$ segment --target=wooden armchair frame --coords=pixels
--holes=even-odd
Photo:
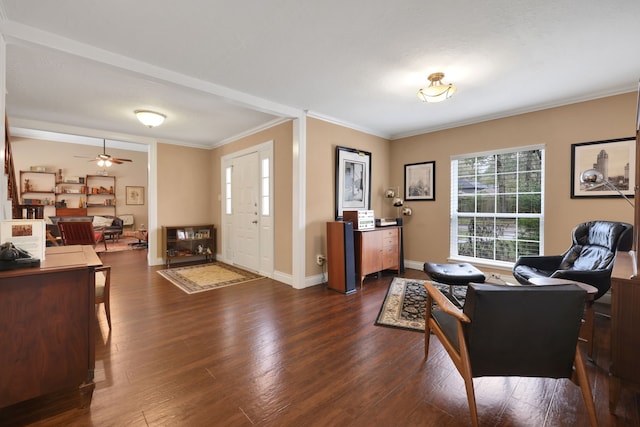
[[[105,250],[107,250],[106,240],[103,231],[94,229],[92,222],[88,221],[59,221],[57,225],[62,239],[63,245],[90,245],[95,248],[96,245],[101,242],[104,244]]]
[[[548,375],[537,375],[535,370],[528,367],[522,372],[518,371],[518,362],[508,366],[504,373],[500,373],[501,367],[487,367],[486,361],[477,362],[474,358],[486,357],[485,349],[474,354],[473,340],[470,336],[473,323],[473,319],[458,308],[430,282],[424,282],[428,294],[426,305],[425,340],[425,364],[428,358],[430,337],[431,331],[438,338],[449,355],[464,380],[472,424],[477,427],[479,423],[473,381],[473,377],[488,376],[531,376],[544,377]],[[553,367],[554,373],[548,376],[552,378],[569,378],[580,387],[590,422],[593,427],[598,425],[593,399],[582,355],[578,345],[578,335],[581,319],[581,307],[573,307],[572,314],[568,315],[571,322],[576,322],[575,329],[575,337],[571,336],[571,341],[565,343],[563,347],[575,348],[575,353],[573,357],[573,371],[569,374],[558,374],[563,368]],[[553,287],[556,291],[561,287],[571,287],[568,292],[582,292],[583,299],[587,292],[576,285],[558,285]],[[476,288],[481,288],[500,286],[504,288],[514,288],[501,285],[470,284],[468,292],[474,292]],[[539,287],[531,286],[526,288],[540,292],[552,288],[549,286]],[[545,310],[539,307],[540,316],[546,316]],[[553,334],[553,331],[543,330],[541,334]],[[474,373],[474,365],[479,368],[480,374]],[[435,304],[440,312],[434,317],[437,312],[432,307]],[[470,308],[467,312],[474,313],[474,309]],[[515,354],[511,357],[517,358],[521,355]],[[549,365],[549,360],[541,362]],[[569,330],[575,326],[568,325]],[[532,325],[532,331],[537,327]],[[541,367],[541,372],[547,369]],[[523,294],[524,299],[528,296]]]

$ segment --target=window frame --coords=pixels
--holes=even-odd
[[[450,225],[450,245],[449,260],[456,262],[469,262],[474,264],[511,269],[515,261],[508,261],[496,259],[496,250],[494,245],[493,254],[493,259],[479,257],[475,256],[459,255],[458,239],[459,223],[459,218],[470,218],[513,219],[535,218],[539,220],[538,235],[538,255],[542,255],[544,251],[545,185],[545,170],[546,148],[544,144],[517,147],[451,156]],[[458,191],[459,185],[459,173],[458,166],[461,161],[471,159],[523,152],[537,150],[541,151],[540,166],[540,213],[527,213],[515,211],[510,213],[492,212],[479,212],[478,207],[478,197],[474,198],[475,204],[473,212],[457,212],[459,197]],[[516,231],[514,240],[517,248],[519,243],[528,240],[519,238]],[[532,192],[520,191],[519,187],[512,194],[516,196],[530,193]],[[500,173],[494,169],[493,174],[495,183]],[[516,174],[524,172],[518,164],[515,171]],[[519,255],[516,251],[516,260]],[[495,238],[495,231],[493,237]]]

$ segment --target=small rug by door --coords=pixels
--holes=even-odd
[[[392,281],[390,285],[376,321],[375,325],[385,326],[418,331],[424,331],[425,326],[426,298],[427,293],[424,287],[425,280],[401,278],[396,277]],[[466,287],[460,286],[454,286],[454,296],[463,304],[466,294]],[[449,298],[449,286],[431,282],[437,288]]]
[[[253,280],[264,277],[236,267],[219,262],[215,262],[204,264],[159,270],[157,272],[187,294],[197,293],[220,288]]]

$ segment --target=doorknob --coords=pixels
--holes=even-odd
[[[252,221],[252,224],[257,224],[258,222],[259,221],[256,220]]]

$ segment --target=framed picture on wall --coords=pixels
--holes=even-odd
[[[435,161],[429,161],[427,162],[408,164],[404,165],[404,189],[405,193],[404,197],[405,201],[435,201]]]
[[[571,198],[606,197],[621,197],[621,193],[627,197],[633,197],[634,193],[633,184],[635,177],[635,137],[580,143],[571,145]]]
[[[144,186],[126,186],[126,205],[144,205]]]
[[[355,149],[337,146],[336,151],[335,183],[336,187],[335,192],[336,220],[342,220],[344,210],[370,210],[371,188],[371,153]]]

